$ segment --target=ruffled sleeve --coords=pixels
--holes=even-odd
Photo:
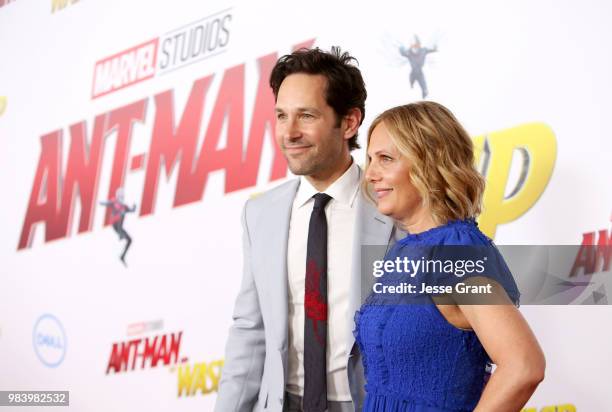
[[[494,290],[495,282],[502,287],[511,301],[518,306],[520,301],[520,293],[513,276],[503,257],[491,239],[480,231],[475,220],[453,221],[448,224],[417,235],[409,235],[401,241],[401,247],[398,254],[411,260],[417,260],[413,266],[414,270],[410,277],[410,282],[415,284],[417,290],[422,290],[422,284],[432,286],[431,290],[446,290],[450,286],[455,293],[471,297],[468,301],[476,304],[489,302],[486,290]]]

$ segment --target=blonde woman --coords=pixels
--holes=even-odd
[[[484,180],[474,167],[474,157],[471,139],[450,111],[435,102],[420,102],[388,109],[374,120],[368,134],[366,182],[380,212],[393,218],[409,234],[388,252],[385,263],[391,262],[356,316],[356,338],[363,356],[367,385],[363,411],[449,412],[454,411],[520,411],[544,377],[545,359],[536,338],[518,310],[519,292],[505,263],[490,239],[480,231],[475,220],[480,211]],[[443,247],[458,246],[485,249],[495,268],[468,277],[456,272],[446,275],[427,271],[411,276],[393,263],[416,256],[415,251],[424,252],[431,259]],[[462,299],[466,287],[482,293],[471,300]],[[399,295],[387,286],[414,285]],[[486,293],[492,294],[487,299],[479,300]],[[490,375],[491,363],[497,366]]]

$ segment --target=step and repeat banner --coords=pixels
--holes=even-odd
[[[610,118],[612,58],[610,46],[612,6],[608,2],[500,1],[359,2],[203,1],[0,0],[0,228],[0,390],[70,390],[70,408],[80,411],[211,411],[215,402],[233,305],[241,276],[241,210],[245,200],[292,177],[274,141],[274,99],[268,85],[269,72],[279,57],[303,46],[340,47],[357,57],[369,92],[361,140],[371,119],[386,108],[427,98],[449,106],[474,138],[480,169],[488,181],[483,214],[479,220],[481,228],[501,245],[576,245],[569,267],[558,272],[557,293],[570,293],[565,305],[521,306],[547,356],[547,377],[527,405],[529,412],[611,411],[612,405],[609,378],[612,368],[612,310],[610,306],[610,258],[612,200]],[[362,148],[352,154],[360,164],[366,157]],[[126,212],[122,220],[110,214],[115,207]]]

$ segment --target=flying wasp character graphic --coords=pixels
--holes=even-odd
[[[431,48],[422,47],[420,41],[419,37],[415,35],[413,44],[407,50],[404,46],[400,46],[399,51],[401,55],[408,59],[411,67],[410,77],[409,77],[411,88],[413,88],[415,81],[419,84],[422,92],[422,98],[425,99],[428,94],[428,89],[423,70],[427,54],[432,53],[437,51],[437,45],[430,49]]]
[[[121,262],[126,266],[127,266],[125,259],[128,250],[132,242],[132,238],[130,236],[125,230],[123,226],[126,213],[130,213],[136,211],[136,203],[130,209],[124,202],[124,192],[122,188],[118,188],[115,193],[115,197],[105,201],[100,201],[100,204],[111,209],[111,223],[113,228],[118,235],[120,240],[126,239],[124,249],[120,257]]]

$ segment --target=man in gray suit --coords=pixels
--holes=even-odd
[[[252,411],[304,411],[309,412],[360,411],[364,395],[363,367],[353,334],[355,313],[371,288],[372,278],[367,269],[361,270],[361,245],[388,245],[396,235],[392,220],[376,212],[376,207],[365,198],[360,188],[363,172],[353,160],[350,151],[358,147],[357,133],[365,114],[366,89],[361,74],[350,55],[334,47],[329,53],[317,49],[303,50],[281,57],[272,71],[270,82],[276,101],[276,139],[287,160],[289,168],[299,178],[285,183],[247,202],[242,213],[244,263],[242,283],[235,305],[215,411],[219,412]]]

